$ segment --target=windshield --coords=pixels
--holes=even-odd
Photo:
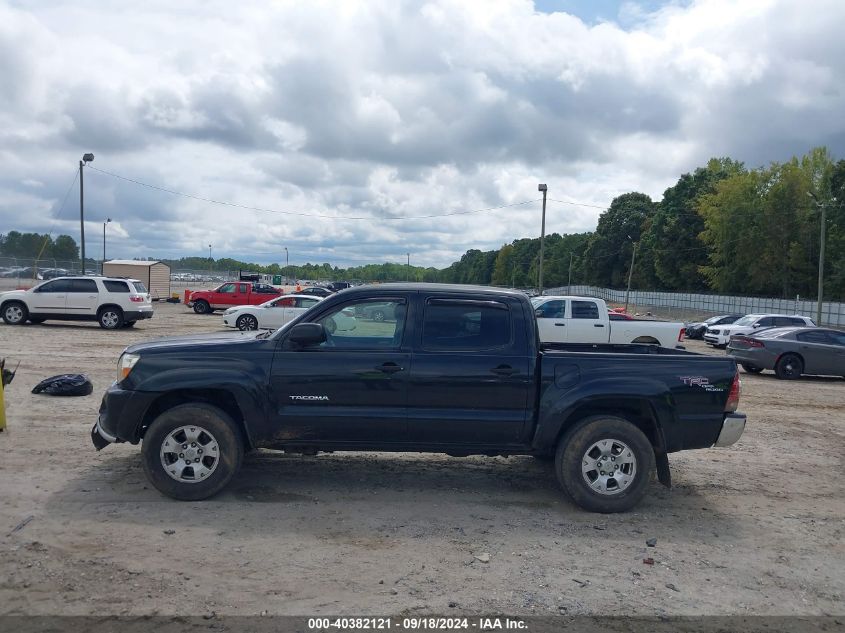
[[[719,316],[714,316],[704,321],[704,324],[713,324],[720,320],[723,317]]]
[[[733,324],[736,326],[743,326],[752,325],[756,321],[758,317],[754,316],[745,316],[740,319]]]
[[[546,300],[544,297],[535,297],[530,299],[531,303],[534,308],[538,307],[541,304]]]

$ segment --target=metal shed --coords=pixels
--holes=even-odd
[[[143,282],[147,287],[153,300],[163,300],[170,297],[171,287],[170,267],[166,264],[159,261],[119,260],[110,260],[103,263],[103,276],[109,276],[133,278]]]

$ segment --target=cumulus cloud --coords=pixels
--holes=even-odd
[[[0,4],[0,198],[0,231],[15,229],[77,233],[76,198],[61,205],[82,152],[95,152],[94,167],[164,188],[243,206],[224,206],[145,187],[90,169],[86,174],[87,218],[95,228],[106,216],[115,220],[110,252],[124,257],[206,255],[209,242],[215,255],[277,262],[287,245],[294,263],[324,261],[339,265],[411,258],[418,265],[445,266],[469,248],[487,249],[539,233],[539,202],[475,214],[422,219],[405,218],[501,206],[538,198],[537,182],[548,182],[551,198],[603,206],[618,194],[637,189],[656,198],[682,174],[714,156],[729,156],[756,165],[827,145],[837,157],[845,156],[845,41],[839,34],[845,7],[837,0],[818,0],[811,9],[799,0],[702,0],[684,3],[627,2],[603,19],[583,19],[555,8],[549,0],[403,0],[281,2],[150,2],[126,12],[122,2]],[[593,229],[600,209],[555,203],[549,205],[547,231],[570,232]]]

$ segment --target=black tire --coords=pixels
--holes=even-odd
[[[239,317],[236,321],[236,325],[239,330],[244,331],[250,331],[258,329],[258,321],[256,317],[250,314],[246,314]]]
[[[795,354],[784,354],[777,362],[775,368],[775,373],[779,379],[792,380],[800,378],[803,372],[804,364],[801,358]]]
[[[758,374],[762,372],[763,368],[758,367],[748,364],[743,363],[741,365],[744,371],[748,373],[754,374]]]
[[[207,301],[201,299],[194,302],[193,307],[194,312],[198,314],[208,314],[212,312],[210,305]]]
[[[143,466],[148,479],[157,490],[172,498],[185,501],[194,501],[209,498],[224,488],[241,467],[244,451],[240,432],[231,417],[219,408],[205,403],[186,403],[167,410],[158,416],[148,428],[143,440],[142,449]],[[163,457],[162,452],[165,442],[172,441],[171,433],[177,432],[181,427],[203,430],[199,438],[208,437],[217,444],[218,449],[214,466],[207,479],[192,481],[193,471],[191,466],[185,466],[182,457],[175,463],[174,476],[169,475],[163,462],[174,454],[168,453]],[[201,458],[205,464],[210,455]],[[202,441],[197,441],[198,446],[202,448]]]
[[[654,450],[645,434],[631,422],[619,417],[607,415],[597,415],[586,418],[580,422],[561,439],[556,452],[555,469],[559,483],[578,506],[591,512],[608,513],[623,512],[635,506],[643,497],[655,466]],[[618,479],[610,477],[606,480],[608,493],[599,493],[587,481],[593,471],[599,480],[599,470],[593,470],[588,474],[582,473],[582,464],[596,451],[595,447],[602,441],[611,442],[611,451],[626,447],[619,453],[607,453],[615,458],[633,460],[633,467],[629,464],[621,465],[606,463],[612,468],[620,469]],[[630,472],[628,483],[622,483],[625,468]]]
[[[21,325],[25,324],[28,318],[28,311],[27,307],[24,303],[17,301],[9,301],[2,306],[2,320],[8,325]]]
[[[377,309],[372,314],[372,319],[377,322],[381,322],[385,320],[385,314],[383,310]]]
[[[47,320],[43,318],[34,318],[30,317],[28,321],[32,324],[41,324],[43,323]]]
[[[109,330],[115,330],[123,327],[124,321],[123,311],[119,307],[111,306],[106,306],[108,307],[101,308],[97,315],[98,322],[101,328]]]

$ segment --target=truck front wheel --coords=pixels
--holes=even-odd
[[[142,443],[143,467],[148,478],[154,487],[167,496],[180,500],[190,501],[201,500],[212,496],[224,488],[240,468],[244,451],[240,433],[232,418],[219,408],[203,403],[187,403],[169,409],[158,416],[147,430]]]
[[[648,439],[642,431],[629,421],[615,416],[598,415],[585,418],[563,437],[556,452],[555,468],[559,483],[575,502],[579,506],[589,511],[604,513],[623,512],[635,506],[643,498],[655,464],[654,451]]]
[[[194,312],[198,314],[206,314],[211,312],[210,304],[206,301],[201,299],[194,302],[193,307]]]

